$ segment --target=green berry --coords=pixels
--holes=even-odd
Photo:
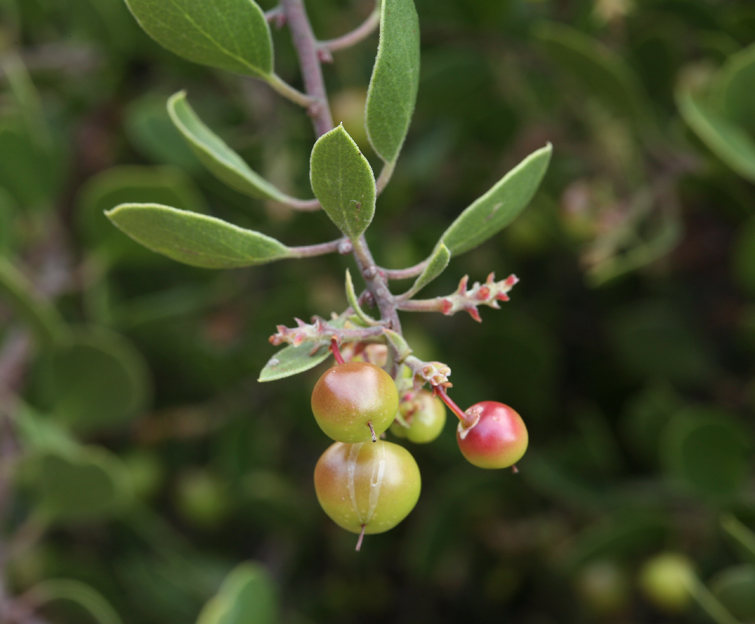
[[[316,493],[321,506],[328,516],[341,527],[354,533],[360,533],[363,527],[366,534],[382,533],[394,527],[404,519],[415,506],[420,494],[421,480],[418,467],[410,452],[398,445],[380,440],[375,443],[360,443],[352,444],[336,443],[330,446],[320,458],[315,468],[314,479]]]

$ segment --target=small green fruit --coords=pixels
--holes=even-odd
[[[670,613],[682,613],[690,606],[692,599],[690,589],[695,580],[695,576],[691,562],[685,555],[670,552],[660,554],[646,561],[640,572],[639,581],[640,588],[647,599],[658,608]]]
[[[409,392],[402,399],[399,405],[399,411],[403,419],[409,426],[408,428],[397,422],[391,426],[391,432],[398,437],[405,438],[414,443],[427,443],[436,439],[442,431],[446,421],[446,410],[442,401],[438,397],[433,397],[431,392],[423,389],[418,392]]]
[[[370,442],[352,444],[336,443],[330,446],[320,458],[315,468],[314,479],[317,498],[326,514],[341,527],[354,533],[360,533],[363,526],[365,534],[382,533],[394,527],[408,515],[417,503],[421,487],[421,480],[418,467],[410,452],[398,445],[380,440],[375,443]]]

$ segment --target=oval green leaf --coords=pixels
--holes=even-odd
[[[149,249],[191,266],[206,268],[236,268],[262,264],[291,256],[290,250],[277,240],[257,232],[241,228],[216,218],[185,211],[158,204],[122,204],[105,213],[109,219],[126,234]]]
[[[115,230],[104,213],[114,206],[125,202],[134,203],[153,203],[173,206],[182,210],[203,213],[207,211],[206,201],[191,179],[182,170],[169,166],[146,166],[124,165],[110,168],[95,175],[84,184],[77,198],[75,219],[78,233],[89,248],[94,248],[110,261],[127,262],[131,264],[147,264],[158,257]]]
[[[267,382],[285,378],[310,370],[327,359],[330,354],[329,349],[323,346],[314,355],[310,355],[312,348],[311,344],[305,343],[297,346],[289,345],[280,350],[270,359],[262,370],[258,379],[259,382]]]
[[[730,121],[740,125],[755,136],[755,88],[755,43],[748,47],[730,56],[717,75],[713,89],[718,106],[723,116]]]
[[[687,408],[675,416],[664,430],[661,442],[661,459],[668,475],[677,483],[686,489],[699,494],[717,498],[731,496],[737,493],[746,481],[749,468],[749,454],[751,450],[751,441],[746,431],[737,420],[721,410],[709,408]]]
[[[231,187],[251,197],[262,199],[269,199],[288,204],[292,199],[252,170],[242,158],[204,124],[187,102],[185,92],[181,91],[172,96],[168,101],[167,108],[173,122],[189,144],[199,159],[217,178]]]
[[[464,210],[441,237],[441,242],[446,245],[453,257],[474,248],[496,234],[513,221],[532,199],[547,169],[553,146],[548,145],[532,153],[507,174],[485,194]]]
[[[421,274],[420,274],[411,288],[404,296],[409,299],[419,292],[427,285],[439,276],[449,264],[451,258],[451,254],[447,246],[441,241],[437,245],[428,259],[427,264]]]
[[[745,622],[755,620],[755,565],[745,564],[728,568],[718,573],[711,581],[711,589],[714,595],[737,620]]]
[[[377,55],[368,91],[365,115],[365,122],[368,138],[375,151],[385,163],[394,163],[397,158],[407,133],[415,106],[419,80],[420,58],[420,42],[418,18],[413,0],[383,0],[381,9],[380,36]]]
[[[627,117],[639,122],[647,121],[649,117],[647,100],[638,77],[624,60],[596,40],[569,26],[545,22],[534,28],[534,35],[555,62],[566,72],[570,74],[615,114]]]
[[[53,418],[80,433],[89,433],[122,425],[144,410],[149,402],[151,394],[151,382],[149,370],[142,356],[126,338],[103,328],[89,328],[76,333],[71,341],[58,347],[52,352],[49,363],[49,377],[50,391],[53,401]]]
[[[310,164],[310,177],[312,188],[322,207],[338,228],[346,235],[353,239],[358,238],[367,228],[371,222],[375,212],[376,190],[374,176],[370,165],[348,133],[341,125],[320,137],[313,147]]]
[[[216,595],[205,606],[197,620],[197,624],[275,624],[279,618],[279,598],[276,585],[264,567],[254,562],[247,562],[241,564],[229,573]]]
[[[737,173],[751,181],[755,182],[755,140],[740,126],[718,114],[687,90],[679,90],[676,95],[677,105],[685,121],[713,153]]]
[[[127,5],[144,31],[165,48],[190,61],[237,73],[260,77],[269,77],[273,70],[273,50],[270,30],[263,11],[253,0],[148,0],[126,0]]]
[[[131,499],[131,486],[129,474],[125,466],[115,455],[101,447],[79,447],[68,453],[49,452],[39,458],[37,482],[42,498],[42,506],[46,513],[58,520],[75,520],[102,517],[118,511]]]

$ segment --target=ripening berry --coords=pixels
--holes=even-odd
[[[440,434],[445,424],[446,418],[446,410],[442,401],[438,397],[433,397],[431,392],[423,389],[416,392],[408,392],[399,403],[399,411],[403,419],[409,426],[408,428],[397,422],[391,426],[391,433],[401,438],[405,438],[414,443],[426,443],[435,440]]]
[[[492,469],[510,467],[520,460],[528,447],[528,432],[519,414],[507,405],[492,401],[483,401],[472,406],[465,412],[471,419],[479,415],[476,423],[466,428],[460,423],[457,430],[457,442],[462,453],[469,462],[481,468]]]
[[[328,448],[318,461],[313,474],[317,498],[326,514],[341,527],[355,533],[361,533],[363,525],[365,534],[381,533],[393,528],[407,516],[415,506],[420,494],[421,481],[418,467],[410,452],[398,445],[380,440],[375,442],[349,444],[335,443]]]
[[[347,362],[328,369],[317,382],[313,390],[311,402],[312,410],[319,426],[328,436],[337,441],[347,443],[363,442],[372,439],[371,426],[377,436],[386,431],[393,421],[398,409],[398,391],[392,378],[383,369],[365,362]]]
[[[693,601],[691,590],[694,584],[695,576],[692,564],[688,557],[682,554],[671,552],[665,552],[655,556],[645,562],[639,574],[639,586],[644,596],[653,604],[660,609],[669,613],[682,613],[690,606]]]

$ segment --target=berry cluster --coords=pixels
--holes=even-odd
[[[399,377],[399,386],[385,370],[358,355],[346,362],[334,340],[331,347],[338,363],[326,371],[314,386],[311,403],[313,413],[320,428],[334,441],[317,462],[314,479],[318,501],[329,517],[341,527],[360,535],[357,545],[358,551],[364,535],[385,532],[400,523],[417,504],[421,487],[420,471],[412,455],[403,447],[384,440],[386,431],[415,443],[429,443],[440,435],[446,420],[445,403],[459,418],[457,441],[462,454],[473,465],[487,469],[512,467],[523,456],[528,444],[527,430],[519,414],[504,404],[491,401],[478,403],[464,412],[449,398],[444,384],[432,385],[433,391],[415,387],[412,378]]]

